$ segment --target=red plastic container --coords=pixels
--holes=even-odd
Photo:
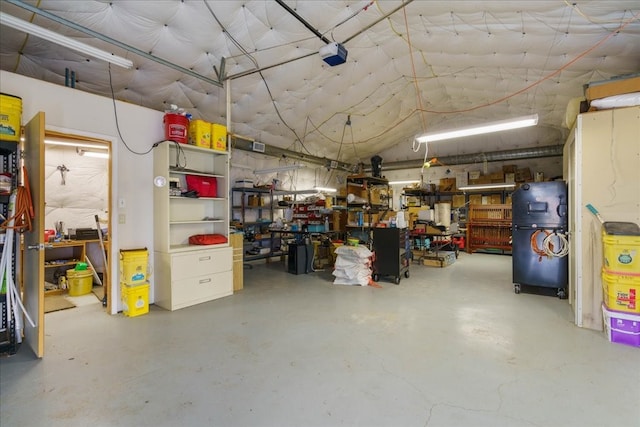
[[[189,119],[184,115],[172,113],[166,113],[163,120],[165,129],[165,139],[178,142],[179,143],[187,144],[188,142]]]

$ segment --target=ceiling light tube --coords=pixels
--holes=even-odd
[[[322,187],[316,187],[314,188],[316,191],[323,192],[337,192],[337,190],[336,188]]]
[[[47,145],[51,145],[68,146],[73,147],[92,148],[96,149],[107,150],[107,146],[99,144],[95,144],[79,142],[65,141],[51,140],[45,139],[44,143]]]
[[[287,171],[291,171],[303,168],[306,166],[302,164],[292,164],[294,165],[288,165],[279,167],[257,170],[254,171],[254,174],[265,174],[282,172]]]
[[[421,181],[419,180],[402,180],[398,181],[391,181],[390,180],[389,185],[402,185],[420,183]]]
[[[538,114],[533,115],[510,119],[478,125],[470,127],[453,130],[427,133],[423,135],[416,137],[416,141],[420,143],[424,143],[469,136],[496,132],[537,125],[538,121]]]
[[[132,61],[122,57],[114,55],[106,51],[102,50],[60,34],[7,14],[0,11],[0,24],[7,26],[68,48],[90,56],[95,58],[100,59],[121,67],[129,69],[133,67]]]
[[[107,152],[100,152],[84,150],[77,147],[76,150],[77,154],[81,156],[99,158],[109,159],[109,153]]]
[[[474,184],[458,187],[458,190],[463,191],[473,190],[496,189],[501,189],[512,188],[516,187],[514,183],[494,183],[492,184]]]

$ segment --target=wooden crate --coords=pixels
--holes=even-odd
[[[467,235],[466,250],[470,253],[480,249],[490,249],[511,250],[511,232],[512,206],[509,204],[494,204],[490,205],[470,205],[469,212],[469,220],[467,224]]]
[[[487,222],[502,221],[510,223],[512,218],[512,206],[505,204],[499,204],[483,205],[471,204],[469,210],[468,222]]]

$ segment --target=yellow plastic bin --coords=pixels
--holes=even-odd
[[[125,284],[130,285],[141,284],[148,280],[148,250],[146,248],[142,249],[120,250],[120,281]]]
[[[19,142],[21,134],[22,101],[20,97],[8,94],[0,93],[0,136],[2,140],[17,142]]]
[[[121,299],[123,307],[123,314],[128,317],[136,317],[148,313],[149,309],[149,283],[134,285],[129,285],[122,283],[121,286]]]
[[[188,138],[189,144],[205,148],[211,148],[211,123],[199,119],[195,119],[190,121]]]
[[[607,308],[611,310],[635,314],[640,314],[640,276],[622,275],[614,274],[604,269],[602,270],[603,299]]]
[[[73,296],[79,296],[88,294],[92,291],[93,281],[93,270],[89,269],[83,270],[79,270],[69,269],[66,273],[69,289],[68,295]]]
[[[618,274],[628,274],[640,276],[640,227],[634,223],[628,222],[605,222],[603,225],[603,241],[604,267],[610,272]]]
[[[227,151],[227,130],[226,126],[219,124],[211,123],[211,148],[215,150],[222,151]]]

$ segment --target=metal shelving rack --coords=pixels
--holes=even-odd
[[[0,296],[0,301],[2,320],[0,327],[0,354],[14,354],[17,352],[16,325],[15,318],[13,312],[8,309],[7,302],[7,295],[3,292]],[[0,155],[2,158],[2,172],[11,173],[12,179],[11,190],[17,188],[18,142],[4,141],[0,140]],[[9,203],[10,196],[3,193],[0,197],[0,212],[5,218],[8,217]],[[14,248],[10,262],[12,263],[14,280],[15,282],[16,266],[16,252]],[[4,243],[0,243],[0,248],[4,249]]]
[[[347,200],[347,235],[357,236],[369,246],[371,246],[372,237],[372,231],[375,226],[375,222],[383,221],[390,208],[391,197],[389,184],[387,179],[369,176],[359,175],[353,175],[346,177],[347,193],[352,193],[364,199],[364,203],[350,202]],[[362,224],[352,225],[354,213],[357,216],[361,216]],[[373,191],[378,191],[383,190],[380,196],[374,196]]]
[[[262,259],[269,259],[273,257],[281,257],[286,255],[286,251],[282,250],[282,231],[269,231],[274,219],[275,210],[287,208],[301,201],[297,200],[297,195],[306,195],[318,193],[314,190],[274,190],[267,188],[252,188],[232,187],[231,207],[232,211],[239,212],[240,219],[245,235],[245,244],[248,248],[247,242],[253,245],[257,240],[259,247],[271,249],[269,253],[261,254],[248,254],[244,249],[244,262]],[[289,206],[278,206],[279,198],[290,195],[294,197]],[[247,214],[250,210],[256,212],[257,221],[247,221]],[[249,196],[254,196],[260,198],[255,206],[248,203]]]

